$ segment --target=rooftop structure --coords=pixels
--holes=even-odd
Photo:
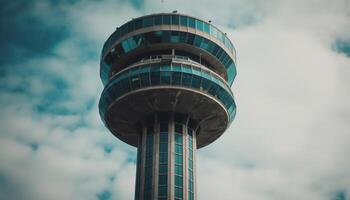
[[[197,199],[196,174],[196,149],[203,147],[211,143],[221,136],[231,123],[236,113],[236,107],[232,92],[230,88],[236,75],[236,52],[231,42],[226,35],[210,23],[193,17],[176,13],[149,15],[134,19],[119,27],[106,41],[102,50],[100,76],[105,87],[102,93],[99,105],[100,115],[107,128],[118,138],[128,144],[138,148],[135,200],[181,200],[192,200]]]

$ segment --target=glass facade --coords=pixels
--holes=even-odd
[[[197,47],[206,51],[217,59],[225,68],[227,72],[227,82],[231,85],[236,75],[236,69],[234,60],[219,46],[210,40],[194,34],[185,32],[173,31],[155,31],[133,36],[123,41],[116,46],[114,52],[107,55],[106,58],[101,60],[101,78],[104,84],[108,83],[111,67],[117,58],[139,47],[159,43],[184,43],[196,46]]]
[[[144,170],[145,168],[144,174],[145,172],[144,179],[144,200],[151,200],[152,196],[152,183],[153,177],[152,173],[153,169],[153,140],[154,134],[153,127],[149,127],[147,128],[146,143],[146,149],[145,166]]]
[[[174,136],[175,140],[174,159],[175,157],[174,169],[175,173],[174,174],[175,186],[174,184],[175,198],[177,200],[182,200],[183,198],[183,155],[184,157],[183,150],[183,133],[182,124],[175,123],[175,131]]]
[[[126,34],[135,30],[152,26],[157,25],[177,25],[184,26],[196,29],[204,32],[216,38],[231,51],[235,52],[234,46],[231,42],[227,37],[225,33],[222,32],[214,26],[208,23],[198,19],[192,17],[179,15],[168,15],[157,15],[147,16],[133,20],[125,24],[116,30],[108,39],[105,43],[103,48],[102,55],[106,55],[105,54],[117,40]]]
[[[174,63],[170,65],[140,66],[128,69],[121,72],[114,77],[105,88],[100,99],[99,109],[101,118],[104,119],[105,113],[112,102],[121,96],[133,90],[160,85],[165,86],[177,86],[195,89],[205,93],[220,101],[226,108],[229,114],[231,120],[234,116],[236,107],[232,93],[229,86],[218,76],[208,70],[192,66]]]
[[[182,199],[194,200],[195,196],[195,174],[194,166],[195,140],[196,138],[195,133],[192,128],[189,127],[183,122],[188,121],[188,117],[177,115],[170,115],[167,113],[163,115],[158,115],[157,121],[146,126],[146,131],[140,137],[137,162],[137,172],[135,200],[141,199],[146,200],[154,199],[161,200],[167,200],[171,199],[176,200],[184,200]],[[141,191],[143,187],[143,196]],[[143,183],[139,181],[143,179]],[[158,180],[154,177],[158,177]]]
[[[194,149],[193,140],[193,130],[189,128],[187,129],[188,135],[188,154],[189,152],[188,159],[188,200],[194,200],[194,174],[193,165],[194,161],[193,154]]]
[[[137,160],[136,177],[136,182],[135,186],[136,184],[135,191],[135,200],[139,200],[140,198],[140,190],[141,184],[140,180],[141,176],[141,162],[142,146],[142,134],[139,139],[138,147],[137,152]]]
[[[158,187],[158,200],[167,200],[168,194],[168,133],[168,123],[166,122],[162,122],[161,124],[160,122],[159,142],[159,166]]]

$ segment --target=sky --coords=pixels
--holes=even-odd
[[[15,200],[59,200],[63,199],[88,200],[123,200],[134,199],[136,149],[118,140],[105,128],[98,115],[98,103],[103,87],[99,77],[99,61],[102,45],[115,28],[135,17],[153,13],[177,11],[211,21],[226,33],[233,42],[237,51],[237,76],[232,87],[237,105],[237,117],[225,134],[212,144],[197,151],[198,195],[200,200],[218,199],[223,200],[350,200],[350,78],[350,0],[220,0],[163,0],[105,0],[77,0],[49,1],[3,0],[0,11],[0,199]]]

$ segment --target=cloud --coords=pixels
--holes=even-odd
[[[134,17],[155,12],[169,12],[173,10],[212,21],[226,32],[233,41],[238,53],[238,75],[232,88],[238,105],[238,114],[232,125],[223,136],[211,145],[198,151],[198,193],[201,200],[224,199],[294,199],[346,199],[350,192],[350,180],[348,154],[350,107],[349,85],[350,61],[347,50],[349,38],[349,2],[340,0],[330,3],[324,0],[304,1],[251,0],[219,1],[151,1],[65,1],[58,3],[47,1],[37,1],[32,4],[6,4],[4,13],[11,26],[1,21],[1,27],[8,27],[7,32],[0,37],[5,45],[0,52],[10,51],[1,58],[0,81],[0,160],[0,199],[132,199],[134,194],[135,168],[135,150],[112,136],[100,121],[97,110],[98,99],[103,87],[99,79],[99,55],[103,42],[115,28]],[[19,22],[28,15],[32,21]],[[28,33],[25,38],[20,37],[24,32]],[[16,9],[22,12],[11,12]]]

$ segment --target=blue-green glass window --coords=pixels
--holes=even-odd
[[[126,34],[128,29],[126,24],[124,24],[120,29],[121,34],[124,35]]]
[[[162,122],[159,125],[159,131],[160,129],[159,136],[159,166],[158,187],[158,199],[168,198],[167,197],[167,185],[168,179],[168,123]],[[161,73],[168,73],[163,71],[162,71]]]
[[[223,39],[224,36],[222,32],[218,31],[217,38],[222,42],[224,42]]]
[[[161,84],[164,84],[169,85],[171,81],[171,72],[167,71],[162,71],[161,73],[160,71],[161,80]]]
[[[171,16],[169,15],[164,15],[163,18],[163,24],[171,24]]]
[[[142,28],[142,19],[137,19],[136,21],[135,19],[134,26],[135,30],[138,29]]]
[[[166,164],[160,164],[159,167],[159,173],[162,174],[167,174],[168,170],[168,165]]]
[[[201,30],[199,31],[203,31],[203,22],[200,20],[196,20],[196,29]]]
[[[175,198],[180,198],[181,200],[183,196],[183,192],[182,188],[180,188],[176,187],[175,190]]]
[[[159,185],[166,185],[167,183],[167,175],[160,175],[159,178]]]
[[[190,87],[192,82],[192,74],[184,73],[182,75],[182,85]]]
[[[151,16],[147,17],[142,19],[142,26],[144,27],[148,27],[153,25],[153,17]]]
[[[134,21],[130,21],[132,22],[128,23],[128,32],[130,32],[134,30]]]
[[[182,72],[182,67],[179,65],[173,65],[172,67],[172,71],[178,72]]]
[[[159,70],[164,71],[171,71],[171,66],[169,65],[164,65],[166,66],[161,66],[161,69]]]
[[[156,17],[155,15],[155,25],[161,25],[162,23],[162,16],[161,15],[157,15]]]
[[[145,169],[144,190],[144,199],[149,199],[151,198],[152,180],[152,174],[153,150],[153,127],[149,127],[147,128],[146,141],[146,150]]]
[[[160,143],[159,151],[162,152],[167,152],[168,148],[168,144],[166,143]]]
[[[158,189],[159,197],[166,197],[167,195],[167,186],[159,186],[159,191]],[[159,198],[159,200],[161,200],[165,199],[165,200],[168,198]]]
[[[171,16],[172,18],[172,24],[174,25],[178,25],[179,23],[179,16],[177,15],[173,15]]]
[[[171,32],[169,31],[163,31],[162,36],[162,41],[165,42],[169,42],[171,37]]]
[[[150,68],[151,74],[151,84],[154,85],[159,85],[160,83],[160,67],[158,66],[154,66]]]
[[[188,17],[186,16],[181,16],[180,15],[181,25],[186,26],[188,26]]]
[[[164,150],[163,151],[161,154],[160,152],[159,157],[159,162],[161,163],[165,163],[166,164],[168,160],[168,156],[167,151],[166,153],[167,149],[167,148]],[[164,151],[166,152],[164,153],[163,154]]]
[[[189,163],[188,170],[188,199],[191,200],[191,199],[194,200],[194,194],[193,179],[194,181],[193,172],[193,130],[189,128],[187,129],[188,133],[188,142],[189,146],[188,147],[189,152],[188,163]]]
[[[175,158],[175,163],[178,164],[182,164],[183,160],[183,159],[182,155],[177,155],[176,153]]]
[[[205,38],[204,37],[201,43],[200,48],[204,49],[208,51],[209,51],[208,48],[209,50],[208,43],[209,45],[209,40]]]
[[[203,23],[203,28],[204,32],[208,33],[209,35],[210,33],[210,25],[207,23]]]
[[[196,26],[195,19],[190,17],[188,19],[189,27],[195,28]]]
[[[175,170],[174,168],[175,174],[176,175],[182,175],[183,173],[182,165],[175,165]]]
[[[182,133],[182,124],[177,124],[176,122],[175,127],[175,132],[178,133]],[[175,140],[178,144],[178,142],[182,143],[182,136],[178,134],[176,134],[175,136]]]
[[[185,32],[180,32],[179,35],[179,39],[181,43],[186,43],[187,39],[187,33]]]
[[[129,40],[128,38],[128,42],[129,44],[130,50],[132,50],[138,47],[138,46],[135,40],[133,39],[135,38],[130,38]]]
[[[160,142],[163,143],[167,143],[168,141],[168,133],[166,132],[161,132],[160,135]]]
[[[191,181],[189,181],[189,190],[192,191],[193,191],[193,182]]]
[[[177,72],[173,72],[171,78],[171,84],[174,85],[181,85],[181,81],[182,73]]]
[[[175,185],[178,186],[182,186],[183,182],[183,180],[182,176],[175,176]]]
[[[194,44],[195,46],[200,47],[202,42],[203,38],[199,36],[195,36]]]
[[[193,76],[192,80],[191,85],[193,88],[199,88],[201,84],[201,77],[197,76]]]
[[[178,43],[179,41],[179,32],[177,31],[173,31],[171,32],[170,41],[172,43]]]
[[[187,42],[185,43],[189,44],[193,44],[194,42],[195,35],[193,34],[187,34]]]
[[[141,87],[148,87],[150,84],[150,80],[149,73],[144,73],[140,74],[141,83]]]
[[[175,147],[175,153],[182,154],[183,152],[182,145],[180,145],[176,144]]]
[[[130,49],[129,44],[127,40],[123,40],[125,41],[122,41],[122,44],[121,42],[124,52],[126,52],[126,53],[130,51]]]
[[[208,91],[210,87],[211,84],[209,80],[205,79],[202,79],[201,83],[201,87],[204,91]]]
[[[218,30],[213,26],[211,26],[210,31],[211,31],[210,34],[215,37],[217,37]]]

